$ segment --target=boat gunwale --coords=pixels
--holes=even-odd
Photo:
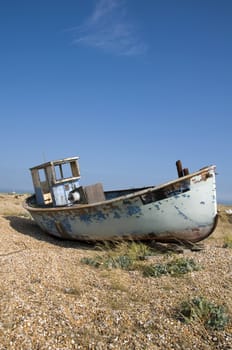
[[[26,199],[23,203],[23,207],[29,211],[38,212],[64,211],[68,211],[73,210],[78,211],[79,209],[92,208],[98,207],[104,205],[108,205],[124,200],[130,199],[149,193],[156,191],[177,183],[182,182],[189,179],[207,172],[211,170],[215,171],[216,167],[215,165],[211,165],[203,168],[195,172],[189,174],[164,183],[157,186],[150,186],[134,192],[107,200],[102,201],[88,204],[77,204],[68,206],[68,205],[63,206],[51,207],[44,207],[40,206],[32,207],[29,203],[30,199],[36,196],[34,194],[26,198]],[[113,190],[111,191],[104,191],[105,193],[110,192],[116,192],[121,190]],[[125,189],[120,191],[132,190],[133,192],[133,188],[129,189]]]

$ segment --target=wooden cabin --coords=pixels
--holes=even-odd
[[[54,161],[47,162],[34,167],[30,168],[36,199],[37,205],[45,205],[60,206],[72,204],[69,198],[69,193],[79,187],[80,172],[79,165],[78,161],[79,157],[72,157]]]

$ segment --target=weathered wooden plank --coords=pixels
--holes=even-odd
[[[85,185],[84,190],[86,198],[87,203],[92,203],[101,202],[105,200],[105,197],[102,184],[100,183],[95,183],[97,184],[86,186]]]

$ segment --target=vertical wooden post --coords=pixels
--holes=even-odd
[[[177,159],[176,164],[177,169],[178,177],[183,177],[183,173],[182,164],[180,160],[178,160]]]

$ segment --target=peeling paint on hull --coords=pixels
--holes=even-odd
[[[137,239],[153,239],[162,241],[169,240],[182,240],[196,242],[202,240],[212,233],[216,225],[217,217],[216,187],[215,180],[215,167],[211,166],[194,173],[159,186],[143,189],[119,191],[120,197],[114,196],[110,192],[106,193],[106,198],[112,198],[101,202],[93,204],[78,205],[59,207],[39,207],[32,204],[35,197],[29,197],[23,205],[30,213],[36,222],[43,230],[52,235],[66,239],[92,241],[100,240]]]

